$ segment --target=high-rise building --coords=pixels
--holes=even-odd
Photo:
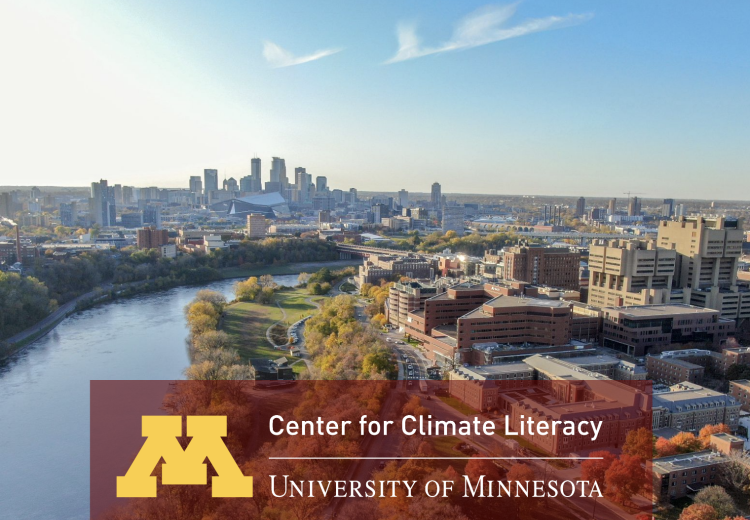
[[[667,218],[671,217],[674,213],[674,207],[675,203],[674,199],[664,199],[662,205],[661,216]]]
[[[441,185],[436,182],[432,184],[431,191],[431,204],[433,208],[439,208],[442,202]]]
[[[204,192],[207,196],[210,192],[219,190],[218,177],[218,169],[204,169]]]
[[[91,183],[90,211],[93,222],[102,227],[107,227],[111,225],[110,220],[110,207],[109,209],[110,196],[107,181],[102,179],[98,182]]]
[[[149,227],[137,230],[137,247],[140,249],[153,249],[158,248],[163,245],[168,244],[169,240],[167,230],[159,229],[152,227]]]
[[[628,216],[637,216],[641,215],[641,202],[637,196],[633,196],[629,201],[628,208]]]
[[[122,185],[118,184],[115,184],[113,188],[114,190],[114,201],[116,205],[123,205],[124,203],[123,193],[123,189]]]
[[[586,202],[584,197],[579,197],[576,203],[576,207],[575,214],[576,217],[580,217],[584,216],[585,212]]]
[[[310,198],[310,187],[312,183],[312,176],[306,172],[305,167],[295,167],[295,185],[298,192],[299,202],[308,202]]]
[[[614,215],[616,211],[616,198],[612,198],[609,202],[608,207],[608,214],[610,215]]]
[[[286,172],[285,160],[283,158],[273,157],[272,160],[272,166],[270,172],[270,182],[279,184],[281,193],[287,187],[288,183]]]
[[[77,213],[77,205],[75,201],[72,202],[60,204],[60,221],[61,225],[69,227],[76,225]]]
[[[145,204],[143,208],[143,222],[146,224],[150,224],[157,229],[161,229],[161,204]]]
[[[252,178],[250,191],[254,192],[258,192],[262,191],[261,165],[261,158],[252,158],[251,161],[251,178]]]
[[[265,237],[266,233],[266,219],[264,215],[260,214],[248,214],[247,217],[247,236],[250,238],[261,238]]]
[[[7,192],[2,192],[0,195],[0,217],[12,218],[14,213],[14,204],[12,198],[11,193]]]
[[[505,248],[502,255],[504,270],[504,278],[511,280],[523,281],[537,285],[545,285],[579,291],[580,254],[563,247],[551,247],[519,245]]]
[[[677,254],[677,266],[673,284],[675,296],[681,294],[684,302],[695,306],[720,310],[723,318],[745,319],[750,317],[750,293],[740,291],[737,285],[737,271],[744,239],[742,220],[728,220],[722,217],[680,217],[676,220],[662,221],[659,226],[658,237],[658,246]]]
[[[454,231],[460,236],[464,235],[465,227],[464,219],[465,217],[465,208],[462,206],[447,206],[443,206],[441,227],[443,232]]]
[[[241,192],[248,193],[253,191],[252,186],[253,182],[252,175],[246,175],[248,176],[241,177],[239,183],[239,189]]]
[[[399,204],[402,207],[408,207],[409,205],[409,194],[407,190],[403,189],[402,189],[398,192],[398,196]]]
[[[589,261],[590,278],[588,303],[598,307],[617,307],[625,305],[642,305],[671,303],[671,288],[677,261],[677,252],[657,248],[654,240],[612,240],[599,242],[590,246]]]
[[[189,191],[194,194],[198,196],[202,195],[202,181],[200,176],[190,176],[189,183]]]
[[[356,188],[350,188],[349,193],[350,191],[350,195],[351,203],[355,205],[358,200],[358,193]]]
[[[328,188],[327,183],[327,177],[323,176],[317,176],[316,179],[316,191],[319,192],[323,192],[327,191]]]
[[[124,186],[123,189],[123,205],[127,205],[131,204],[135,202],[134,195],[134,188],[129,186]]]
[[[239,186],[236,180],[232,177],[228,178],[230,179],[225,179],[223,182],[223,190],[230,192],[235,192],[239,191]]]

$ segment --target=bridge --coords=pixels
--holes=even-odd
[[[366,258],[372,255],[391,255],[405,257],[411,254],[416,254],[413,252],[395,249],[358,245],[353,244],[337,243],[336,247],[340,254],[340,259],[350,259],[356,257]]]

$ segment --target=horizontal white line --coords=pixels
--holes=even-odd
[[[269,457],[269,460],[411,460],[415,459],[424,460],[463,460],[469,458],[484,460],[602,460],[604,457],[389,457],[386,456],[382,457]]]

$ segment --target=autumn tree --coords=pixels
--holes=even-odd
[[[465,468],[465,472],[471,481],[476,484],[481,476],[484,475],[487,480],[499,480],[501,476],[500,472],[493,462],[489,460],[481,458],[477,455],[473,455],[469,460]]]
[[[670,440],[663,437],[659,437],[655,444],[656,457],[665,457],[678,454],[676,447],[672,444]]]
[[[605,472],[605,482],[607,495],[616,502],[623,504],[629,502],[632,497],[641,491],[644,487],[646,477],[643,468],[641,467],[642,461],[636,456],[626,454],[622,454]]]
[[[236,300],[244,302],[254,301],[262,289],[259,283],[257,277],[249,277],[247,280],[239,281],[234,284],[234,292]]]
[[[212,304],[206,301],[195,301],[186,307],[185,311],[187,322],[192,334],[196,336],[217,328],[220,315]]]
[[[715,509],[709,505],[705,504],[692,504],[683,510],[678,520],[720,520]]]
[[[622,449],[623,453],[636,457],[642,461],[653,458],[654,446],[654,437],[650,429],[648,429],[643,427],[636,430],[629,431]]]
[[[671,439],[670,441],[678,454],[684,454],[702,450],[703,446],[701,442],[694,434],[687,432],[680,432]]]
[[[693,503],[700,504],[706,504],[714,509],[718,518],[730,517],[735,514],[737,509],[733,499],[723,487],[715,485],[705,487],[696,493]]]
[[[609,451],[595,451],[590,454],[590,458],[581,463],[581,479],[591,482],[597,482],[602,489],[606,490],[606,482],[605,477],[607,469],[616,461],[617,457]]]

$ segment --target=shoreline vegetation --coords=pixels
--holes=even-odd
[[[398,373],[393,355],[371,324],[358,321],[356,317],[356,298],[345,294],[327,296],[336,284],[351,276],[354,271],[350,268],[334,271],[326,267],[312,274],[300,273],[297,287],[279,287],[270,275],[249,278],[234,284],[235,299],[229,303],[220,293],[208,290],[199,291],[195,298],[184,310],[190,333],[188,340],[192,365],[185,370],[186,378],[197,380],[254,379],[250,360],[285,358],[295,371],[297,378],[334,379],[363,379],[382,380],[393,379]],[[288,326],[308,316],[304,334],[304,344],[310,360],[292,356],[284,347],[292,347],[295,341],[287,335]],[[273,330],[283,323],[283,337],[274,338]]]
[[[279,275],[290,275],[321,268],[326,266],[341,267],[354,265],[357,260],[344,260],[310,259],[305,261],[262,265],[245,263],[238,266],[221,267],[215,270],[219,273],[209,277],[201,276],[191,279],[176,280],[163,277],[159,277],[116,284],[103,284],[73,297],[59,306],[55,303],[51,309],[46,305],[31,307],[37,310],[41,308],[51,310],[48,314],[42,315],[36,314],[37,320],[21,330],[12,330],[13,335],[7,334],[5,326],[1,326],[0,345],[0,361],[6,360],[19,353],[35,341],[48,333],[67,317],[107,302],[184,286],[202,285],[217,281],[234,279],[252,275],[274,274]],[[4,278],[0,284],[0,301],[10,301],[11,287],[16,286],[29,279],[38,290],[30,294],[42,293],[48,299],[49,291],[40,280],[32,276],[24,277],[10,273],[0,273]],[[0,312],[9,321],[13,319],[13,314]],[[153,260],[153,255],[149,254],[148,258]]]

